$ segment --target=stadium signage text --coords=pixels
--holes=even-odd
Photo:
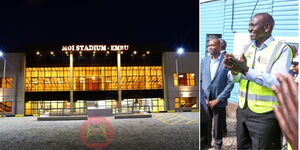
[[[105,50],[118,51],[127,50],[129,49],[129,45],[69,45],[67,46],[62,46],[62,51],[107,51]]]

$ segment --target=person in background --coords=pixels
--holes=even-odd
[[[208,105],[208,109],[210,113],[211,120],[213,119],[210,123],[209,132],[211,137],[212,122],[213,122],[213,136],[215,143],[215,149],[221,149],[223,142],[222,143],[223,135],[223,124],[226,119],[226,111],[227,101],[230,95],[230,93],[234,85],[227,77],[229,70],[225,68],[222,60],[224,59],[224,54],[221,54],[221,43],[218,38],[214,38],[209,41],[208,46],[208,50],[210,54],[201,60],[201,73],[200,77],[201,83],[200,87],[204,94],[203,94]],[[210,139],[209,144],[211,143],[211,138]]]
[[[293,65],[293,69],[294,77],[296,82],[299,82],[299,78],[298,74],[299,74],[298,70],[299,56],[298,54],[293,60],[292,65]]]
[[[298,56],[297,49],[294,45],[289,45],[289,46],[292,50],[293,54],[293,58],[296,58]],[[289,72],[292,76],[296,76],[294,75],[298,76],[295,74],[293,67],[294,67],[293,63],[290,68]]]
[[[239,99],[239,105],[237,109],[237,149],[270,149],[274,150],[276,149],[280,150],[282,146],[282,136],[281,131],[273,110],[273,105],[278,105],[277,98],[271,88],[272,85],[280,85],[275,75],[276,73],[286,74],[288,73],[292,59],[292,51],[288,45],[283,42],[275,40],[272,35],[272,31],[275,24],[273,17],[267,13],[260,13],[253,16],[249,24],[248,30],[250,35],[251,42],[245,46],[238,60],[233,54],[226,54],[224,61],[225,67],[231,70],[228,77],[235,82],[239,82],[239,91],[238,95]]]
[[[291,146],[293,150],[297,150],[298,148],[298,95],[298,83],[294,81],[294,78],[289,74],[284,75],[278,74],[277,73],[277,78],[280,82],[280,86],[273,85],[272,88],[274,91],[279,102],[280,106],[276,105],[273,106],[275,114],[278,120],[281,129],[284,134],[284,135],[288,142]]]
[[[298,55],[297,48],[293,45],[289,45],[289,46],[292,50],[293,54],[293,58],[294,58]]]
[[[220,39],[221,47],[221,52],[222,54],[226,54],[227,52],[226,51],[227,43],[224,39]],[[226,137],[227,135],[227,125],[226,118],[223,124],[224,125],[223,128],[223,137]]]
[[[220,39],[221,45],[221,53],[222,53],[226,54],[227,52],[226,51],[227,43],[224,39]]]

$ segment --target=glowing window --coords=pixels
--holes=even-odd
[[[174,86],[193,86],[197,85],[195,83],[195,74],[193,73],[179,73],[177,77],[177,73],[174,73],[173,76]]]

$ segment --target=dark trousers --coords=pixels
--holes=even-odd
[[[226,117],[223,124],[223,135],[227,135],[227,126]],[[226,112],[225,111],[225,113],[226,113]]]
[[[270,112],[261,114],[258,114],[253,112],[247,107],[244,109],[237,108],[237,148],[240,149],[254,149],[252,150],[273,149],[271,150],[281,149],[281,140],[282,136],[280,128],[277,120],[275,116],[274,112]]]
[[[226,108],[224,107],[215,107],[212,109],[209,108],[210,116],[214,123],[212,125],[212,121],[210,123],[210,128],[209,126],[210,134],[212,129],[213,131],[213,136],[215,143],[215,145],[217,145],[221,146],[223,144],[222,140],[223,136],[223,125],[226,120]]]
[[[200,141],[201,149],[207,149],[211,147],[211,134],[210,130],[211,132],[210,128],[209,130],[210,120],[207,120],[202,122],[201,120],[201,139]]]
[[[201,114],[200,118],[201,116],[201,139],[200,141],[201,149],[207,149],[211,147],[211,133],[209,129],[210,121],[210,116],[208,110],[206,111],[201,103],[201,108],[200,110]]]

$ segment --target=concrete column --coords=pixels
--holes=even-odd
[[[118,79],[117,77],[118,85],[118,107],[119,105],[118,112],[121,113],[122,111],[122,107],[121,109],[122,105],[122,94],[121,83],[122,85],[121,80],[121,51],[118,51],[117,54],[117,73]]]
[[[73,54],[71,50],[70,52],[70,100],[71,114],[75,113],[74,112],[74,98],[73,91],[74,93],[74,88],[73,77],[74,79],[73,75],[74,77],[73,72]]]

